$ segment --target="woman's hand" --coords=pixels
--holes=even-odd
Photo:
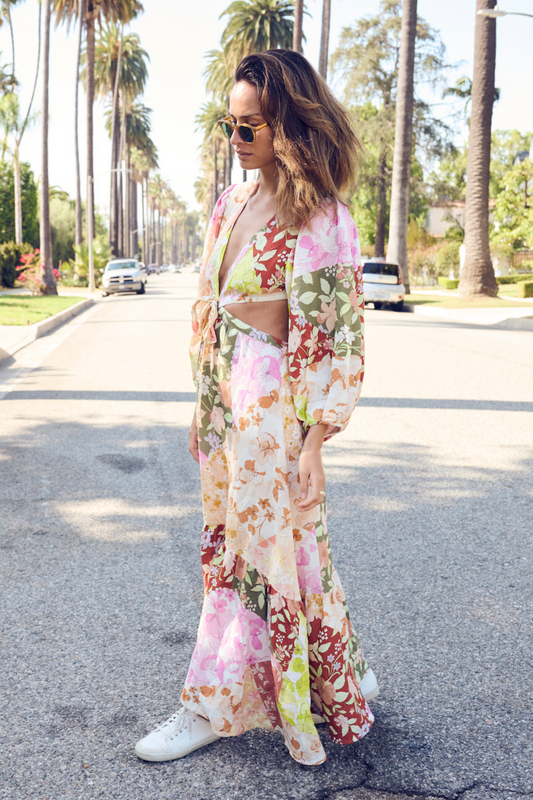
[[[300,498],[298,504],[299,512],[307,512],[322,503],[325,495],[325,477],[320,449],[327,431],[327,426],[320,423],[311,427],[305,439],[299,459],[299,468]]]
[[[196,410],[195,410],[191,424],[189,434],[189,451],[195,461],[199,463],[198,436],[197,431],[196,414]]]

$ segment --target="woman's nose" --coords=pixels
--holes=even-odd
[[[240,143],[244,143],[244,141],[240,135],[239,134],[237,129],[234,129],[232,135],[230,139],[231,145],[235,146]]]

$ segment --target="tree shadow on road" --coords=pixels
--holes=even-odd
[[[179,762],[145,765],[132,754],[134,741],[178,706],[203,600],[198,541],[201,524],[199,472],[187,451],[187,428],[172,403],[153,403],[152,393],[138,393],[124,404],[123,418],[96,416],[86,398],[77,403],[78,421],[68,421],[64,402],[74,402],[74,394],[50,405],[30,391],[8,395],[19,425],[16,434],[4,437],[0,453],[3,534],[0,544],[4,602],[2,690],[9,699],[10,728],[15,735],[5,777],[39,797],[45,777],[37,762],[53,748],[54,769],[47,773],[49,796],[137,798],[235,798],[265,800],[275,797],[308,800],[356,786],[450,797],[473,783],[530,792],[532,773],[530,722],[532,627],[528,609],[531,598],[531,459],[516,460],[512,469],[473,468],[441,462],[430,448],[395,443],[358,446],[351,456],[349,443],[328,444],[328,515],[334,558],[347,593],[353,621],[381,685],[381,697],[371,705],[377,719],[372,732],[359,743],[342,749],[322,733],[328,760],[322,767],[307,770],[291,760],[279,735],[261,731],[222,741]],[[39,419],[32,418],[30,398],[42,400]]]

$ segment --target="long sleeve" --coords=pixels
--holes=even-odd
[[[306,428],[321,421],[342,430],[346,427],[360,395],[364,370],[363,310],[363,288],[359,241],[356,227],[346,207],[340,203],[331,203],[327,208],[312,217],[310,226],[301,230],[297,239],[292,267],[288,266],[287,283],[289,302],[289,366],[292,391],[297,415]]]
[[[199,357],[202,344],[203,327],[210,324],[209,316],[212,312],[209,304],[216,296],[213,284],[213,267],[211,256],[222,227],[226,218],[225,215],[227,200],[235,185],[231,185],[223,192],[215,205],[212,217],[208,227],[201,263],[197,293],[197,301],[193,304],[192,315],[192,325],[193,333],[190,345],[190,353],[192,374],[195,385],[198,390],[198,377]]]

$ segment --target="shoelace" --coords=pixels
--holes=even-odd
[[[169,725],[175,729],[172,732],[167,734],[170,739],[173,739],[187,727],[188,733],[190,738],[192,731],[192,724],[195,719],[194,715],[189,712],[184,706],[181,709],[156,728],[155,731],[161,731],[166,732],[162,729]]]

